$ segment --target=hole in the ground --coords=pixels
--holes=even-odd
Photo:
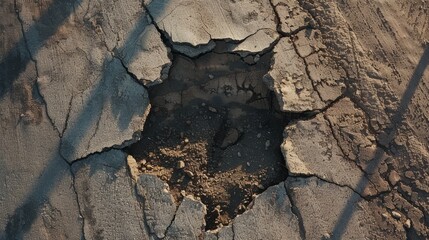
[[[269,69],[271,54],[264,54],[255,65],[249,65],[242,61],[239,56],[232,54],[223,54],[209,53],[196,59],[191,59],[178,55],[174,55],[174,63],[168,79],[162,84],[149,89],[151,99],[152,109],[145,126],[142,140],[129,147],[127,152],[137,158],[141,172],[157,175],[169,184],[171,191],[178,203],[181,199],[183,192],[199,197],[207,207],[206,230],[215,229],[221,225],[226,225],[238,214],[242,213],[251,201],[253,195],[263,192],[267,187],[285,180],[287,174],[280,148],[284,126],[291,117],[277,111],[277,102],[262,80],[263,75],[267,73]]]

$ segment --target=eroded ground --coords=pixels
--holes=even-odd
[[[429,233],[429,111],[429,45],[429,3],[425,0],[401,1],[337,1],[333,0],[291,1],[264,0],[220,1],[155,0],[135,1],[20,1],[0,0],[0,7],[0,148],[0,239],[385,239],[429,239]]]
[[[174,64],[165,83],[150,89],[152,111],[147,120],[142,140],[130,147],[128,152],[138,160],[139,168],[143,173],[155,174],[168,183],[177,202],[181,201],[182,195],[191,194],[200,198],[207,207],[206,228],[215,229],[219,223],[226,225],[238,214],[243,213],[255,193],[259,194],[268,187],[285,180],[287,172],[279,146],[282,141],[282,131],[288,119],[285,114],[280,113],[271,93],[261,80],[270,67],[270,54],[265,55],[254,65],[249,65],[242,61],[238,55],[213,53],[204,55],[195,60],[178,55],[175,56]]]

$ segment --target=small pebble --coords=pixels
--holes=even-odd
[[[254,61],[255,63],[259,61],[260,59],[260,57],[258,53],[254,58]]]
[[[405,174],[406,177],[410,179],[414,179],[415,177],[412,171],[406,171]]]
[[[209,79],[214,79],[214,75],[210,74],[208,75]]]
[[[201,103],[201,107],[202,105],[203,107],[207,105],[205,103]]]
[[[324,235],[323,233],[323,238],[321,239],[327,240],[331,238],[330,234],[329,233],[325,233]]]
[[[177,165],[177,166],[179,169],[183,169],[185,166],[185,162],[183,161],[179,161]]]
[[[250,163],[248,162],[246,163],[248,167],[250,167]]]
[[[191,121],[189,120],[187,120],[186,123],[187,125],[191,125]]]
[[[189,143],[189,139],[187,138],[185,138],[184,141],[184,143]]]
[[[261,133],[258,133],[257,136],[257,138],[261,138]]]
[[[404,227],[408,228],[407,229],[411,228],[411,220],[409,219],[408,218],[404,224]]]
[[[394,185],[393,186],[397,184],[397,183],[400,179],[400,177],[398,173],[394,170],[393,169],[390,173],[388,178],[390,183],[392,184],[390,185]]]
[[[239,152],[237,153],[238,157],[241,157],[241,153]]]
[[[212,111],[210,112],[216,113],[217,111],[215,108],[211,107],[207,108],[210,110],[208,111]]]
[[[183,171],[190,177],[192,178],[194,175],[195,174],[191,171],[187,170]]]
[[[401,218],[401,214],[399,212],[393,211],[392,210],[392,215],[394,218],[399,219]]]
[[[267,140],[265,143],[265,150],[267,150],[270,145],[270,140]]]

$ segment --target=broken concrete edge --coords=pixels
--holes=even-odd
[[[83,223],[83,236],[87,239],[96,239],[104,234],[115,234],[115,236],[129,236],[124,238],[128,240],[131,235],[133,240],[137,236],[145,238],[149,231],[144,218],[144,212],[140,205],[132,180],[129,176],[126,160],[127,155],[123,150],[112,149],[106,152],[93,154],[90,156],[77,162],[73,162],[70,167],[73,174],[73,187],[76,193],[79,209],[79,213]],[[138,231],[129,231],[117,232],[115,224],[110,224],[111,220],[126,221],[131,221],[126,228],[133,229]],[[106,214],[105,207],[110,207],[113,214],[109,215],[110,211],[107,211],[107,216],[102,216]],[[107,196],[113,195],[111,200],[106,199]],[[110,204],[117,205],[112,207]],[[96,192],[94,196],[93,191]]]
[[[227,52],[232,53],[238,54],[243,57],[248,55],[252,55],[263,54],[271,50],[278,41],[280,37],[284,35],[283,33],[278,31],[278,23],[276,23],[276,29],[268,28],[260,28],[241,39],[225,38],[220,38],[212,37],[210,33],[206,32],[210,37],[207,42],[202,43],[198,44],[193,44],[189,42],[181,41],[173,41],[171,36],[167,31],[162,29],[156,21],[149,7],[152,1],[143,1],[142,6],[148,15],[150,19],[151,24],[153,24],[158,31],[161,36],[164,45],[169,47],[173,51],[187,56],[191,58],[197,58],[202,55],[211,51],[216,48],[216,41],[221,41],[231,45]],[[277,35],[267,46],[263,48],[258,51],[252,51],[248,49],[242,49],[234,50],[249,39],[256,35],[263,30],[268,30],[272,31]],[[272,5],[271,1],[267,1]],[[273,13],[275,10],[273,7]]]
[[[362,189],[362,194],[358,193],[358,189],[357,188],[355,192],[359,194],[361,197],[365,198],[369,198],[373,197],[378,196],[383,193],[392,191],[390,187],[387,191],[380,191],[378,188],[377,184],[374,183],[369,175],[370,175],[361,165],[349,158],[349,157],[344,151],[344,150],[340,144],[340,141],[337,136],[335,131],[334,130],[333,125],[331,121],[326,115],[327,114],[323,114],[323,116],[326,122],[327,122],[333,137],[344,158],[355,165],[364,175],[366,179],[367,182],[372,185],[372,188],[376,189],[377,193],[375,194],[369,194],[365,193],[365,189]]]
[[[131,156],[122,151],[124,154],[124,161],[128,167],[127,166],[129,176],[132,181],[130,181],[131,185],[130,186],[133,190],[139,200],[140,206],[142,211],[144,211],[144,201],[138,193],[138,191],[136,188],[138,183],[136,181],[139,173],[136,169],[137,165],[135,159]],[[299,209],[296,209],[293,201],[293,197],[291,197],[288,190],[285,186],[286,182],[289,178],[289,176],[285,181],[280,183],[285,187],[286,192],[288,195],[289,200],[291,204],[291,208],[292,212],[296,217],[299,221],[300,231],[301,236],[305,236],[305,230],[302,224],[302,217],[300,217]],[[355,193],[364,200],[367,200],[358,193],[348,186],[343,186],[338,184],[334,182],[330,182],[321,178],[317,176],[290,176],[290,178],[316,178],[321,181],[338,186],[338,187],[347,188]],[[201,229],[201,234],[213,234],[218,235],[219,231],[226,228],[231,227],[232,232],[234,232],[234,219],[230,225],[222,227],[212,231],[205,232]],[[274,186],[269,186],[265,191],[255,197],[252,202],[247,209],[243,214],[237,215],[237,217],[246,213],[251,210],[254,204],[256,199],[266,192],[270,188]],[[176,217],[178,207],[177,207],[172,220],[169,225],[165,231],[166,235],[174,221]],[[150,229],[147,223],[147,219],[145,219],[145,224],[147,229]],[[101,153],[95,153],[98,154],[103,154]],[[75,164],[75,162],[71,164]]]
[[[297,7],[301,8],[299,10],[304,13],[308,15],[311,19],[307,20],[304,25],[299,25],[298,27],[294,26],[292,26],[296,28],[294,29],[289,29],[289,31],[284,31],[283,26],[281,15],[279,11],[278,7],[285,6],[286,6],[286,3],[281,1],[275,0],[269,0],[269,2],[272,8],[276,18],[277,32],[281,34],[282,36],[289,37],[296,34],[300,31],[304,30],[305,29],[318,29],[320,25],[316,22],[314,16],[308,11],[309,10],[304,8],[302,3],[300,2],[293,3],[292,5],[296,4],[297,5],[291,7]],[[288,9],[290,10],[290,15],[294,14],[293,13],[293,10]],[[290,17],[293,18],[294,16]]]
[[[143,86],[146,90],[150,87],[163,83],[163,81],[167,79],[168,78],[170,67],[171,69],[173,59],[170,53],[170,48],[166,47],[168,50],[168,57],[170,61],[170,62],[160,65],[161,69],[160,73],[160,77],[155,79],[150,79],[140,78],[136,76],[136,74],[131,71],[129,66],[125,63],[123,58],[120,56],[113,53],[111,57],[116,58],[119,60],[129,76],[137,83]]]
[[[109,147],[106,148],[101,151],[102,152],[107,149],[114,148],[122,148],[126,146],[127,144],[126,142],[122,143],[124,144],[116,145]],[[127,69],[127,71],[131,76],[131,74]],[[135,76],[132,77],[135,79]],[[317,92],[317,89],[314,90]],[[85,156],[84,158],[86,158]],[[125,65],[124,66],[125,68]]]
[[[306,230],[304,226],[304,222],[300,210],[296,205],[295,200],[292,196],[291,193],[287,187],[287,182],[286,184],[287,178],[283,183],[284,188],[291,205],[291,212],[295,215],[298,220],[299,229],[300,233],[301,239],[306,239]]]
[[[139,201],[140,208],[144,212],[145,222],[144,220],[146,226],[149,231],[149,233],[161,239],[165,237],[169,229],[175,220],[179,204],[175,202],[173,197],[169,192],[169,188],[168,184],[163,181],[155,175],[144,174],[140,173],[136,159],[131,155],[126,155],[126,164],[129,176],[132,179],[131,184],[134,190],[136,197]],[[147,212],[146,204],[149,204],[145,201],[151,201],[145,198],[144,194],[142,192],[146,186],[143,186],[141,180],[140,182],[140,178],[146,175],[152,177],[156,181],[162,182],[165,187],[167,188],[163,189],[158,189],[155,191],[167,191],[171,198],[175,209],[173,213],[165,213],[172,215],[168,224],[163,230],[159,229],[157,231],[157,222],[151,223],[150,219],[146,217],[151,214]],[[156,221],[157,219],[153,219]]]
[[[386,192],[384,191],[382,192],[377,190],[376,184],[372,182],[369,176],[362,167],[359,166],[356,162],[352,161],[345,156],[343,156],[344,160],[352,163],[358,169],[362,172],[364,178],[363,181],[369,184],[378,191],[374,195],[367,191],[368,185],[363,188],[358,185],[357,188],[345,182],[343,183],[338,182],[334,179],[330,179],[326,176],[309,170],[305,166],[293,150],[293,146],[290,142],[285,140],[282,144],[281,150],[285,160],[285,165],[288,170],[289,176],[293,177],[308,178],[314,177],[322,181],[332,184],[334,184],[340,187],[344,187],[348,188],[357,194],[362,198],[368,200],[376,197]],[[296,121],[286,126],[286,128],[294,126],[301,121]],[[287,134],[285,129],[284,135],[286,140],[288,138]],[[290,169],[292,165],[294,169]],[[288,148],[288,151],[285,149]],[[340,148],[340,146],[337,147]]]
[[[148,222],[147,215],[144,210],[145,199],[139,193],[138,185],[137,180],[138,173],[137,164],[136,160],[130,155],[127,155],[124,151],[125,157],[126,155],[125,162],[126,167],[128,175],[131,179],[130,182],[130,186],[134,193],[137,200],[138,200],[138,204],[140,209],[143,213],[144,221],[143,220],[145,229],[146,228],[147,232],[153,235],[155,235],[155,233],[151,227]],[[177,209],[174,213],[174,218],[176,213]],[[164,235],[164,237],[166,232],[165,230]],[[170,224],[171,224],[173,220],[172,220]]]
[[[136,160],[129,154],[126,159],[128,171],[131,179],[135,189],[136,194],[139,200],[146,217],[152,214],[148,212],[155,209],[148,209],[145,207],[146,201],[151,201],[151,199],[146,199],[143,192],[145,187],[149,187],[148,192],[154,187],[146,186],[142,185],[141,179],[149,177],[158,182],[166,186],[165,190],[156,189],[157,192],[164,191],[170,195],[170,199],[172,197],[168,190],[169,190],[168,184],[156,176],[149,174],[143,174],[138,171],[138,166]],[[191,195],[186,195],[180,204],[175,205],[175,211],[173,215],[169,224],[162,233],[156,232],[152,223],[152,226],[148,225],[150,230],[150,234],[155,234],[158,238],[162,238],[167,237],[169,232],[174,231],[169,229],[171,229],[176,219],[179,209],[181,208],[185,201],[190,201],[195,202],[195,204],[203,206],[205,210],[205,206],[200,200],[196,199]],[[233,231],[234,226],[233,223],[234,219],[230,225],[219,227],[218,229],[205,232],[204,229],[205,223],[202,224],[201,234],[213,234],[217,236],[219,231],[223,231],[227,228]],[[256,195],[250,204],[248,208],[243,214],[237,215],[237,217],[244,214],[250,210],[260,196],[264,196],[264,192],[272,187],[281,185],[284,189],[284,182],[282,182],[268,187],[265,191],[260,194]],[[150,220],[146,218],[146,224],[148,224]],[[204,216],[207,214],[205,212]]]
[[[133,133],[130,139],[125,140],[121,143],[115,144],[110,146],[106,146],[101,149],[101,150],[88,153],[82,157],[77,159],[71,160],[64,156],[61,150],[62,148],[62,143],[63,139],[64,138],[60,137],[60,141],[59,152],[60,156],[71,165],[76,162],[81,161],[82,161],[93,155],[98,154],[109,151],[109,150],[116,149],[121,150],[140,140],[142,136],[143,128],[139,129]],[[149,115],[151,108],[151,107],[150,103],[149,103],[142,117],[142,121],[141,125],[144,126],[146,120],[148,115]]]

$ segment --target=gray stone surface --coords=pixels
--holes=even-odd
[[[132,78],[135,77],[144,84],[149,85],[160,82],[167,77],[170,64],[168,50],[161,41],[160,35],[141,6],[139,1],[125,1],[113,2],[85,1],[78,6],[53,4],[58,7],[66,8],[68,15],[59,17],[54,15],[53,20],[61,21],[57,31],[53,28],[52,35],[45,40],[40,36],[45,29],[32,26],[38,24],[33,19],[45,10],[38,7],[37,3],[21,4],[21,16],[24,30],[29,40],[28,48],[37,62],[39,88],[47,104],[48,110],[53,122],[63,138],[61,153],[70,162],[84,157],[92,153],[101,151],[105,148],[127,144],[138,139],[138,132],[142,130],[148,109],[148,97],[145,89]]]
[[[233,221],[233,239],[241,240],[262,239],[301,239],[300,235],[298,219],[291,209],[292,206],[287,194],[283,183],[270,187],[261,194],[255,198],[253,205],[244,213],[236,217]]]
[[[365,114],[362,110],[356,107],[352,101],[347,98],[344,98],[336,103],[326,111],[325,117],[331,127],[332,135],[335,139],[338,146],[341,150],[344,157],[350,161],[353,161],[357,166],[365,171],[366,179],[371,181],[367,183],[367,189],[365,189],[365,195],[376,195],[382,192],[390,191],[390,187],[386,180],[382,178],[382,173],[378,171],[366,170],[372,163],[374,158],[380,157],[381,160],[385,161],[388,157],[377,145],[376,139],[374,135],[371,131]],[[384,165],[382,168],[386,168]]]
[[[4,240],[15,239],[81,239],[81,224],[78,207],[72,185],[72,178],[68,164],[58,154],[59,139],[58,134],[50,123],[43,106],[33,102],[31,109],[19,103],[27,97],[31,100],[31,96],[20,96],[18,91],[14,91],[0,99],[0,136],[0,198],[0,239]],[[31,63],[26,73],[35,66]],[[16,81],[21,83],[21,78]]]
[[[101,1],[80,0],[66,4],[56,4],[41,6],[36,3],[18,2],[22,8],[21,13],[24,29],[27,33],[27,39],[29,39],[29,48],[35,59],[41,62],[40,69],[50,73],[52,77],[67,81],[69,85],[67,89],[76,91],[78,87],[71,88],[76,80],[85,86],[85,77],[89,75],[96,78],[101,76],[104,55],[113,53],[122,60],[125,66],[141,81],[145,84],[159,83],[166,78],[170,64],[168,50],[164,45],[158,32],[151,23],[149,18],[142,7],[141,2],[136,0],[128,1],[116,1],[112,0]],[[52,32],[53,36],[46,41],[42,41],[46,30],[42,28],[33,30],[31,26],[36,24],[35,19],[45,10],[46,6],[59,8],[52,11],[63,15],[59,16],[53,15],[52,20],[62,21],[57,32]],[[74,64],[77,68],[66,69],[67,64]],[[71,69],[80,69],[76,73]],[[67,102],[68,98],[63,100]]]
[[[252,53],[263,53],[273,45],[277,40],[280,36],[276,30],[272,29],[260,29],[254,34],[246,38],[243,42],[234,44],[229,44],[228,48],[229,52],[235,52],[239,54],[244,57]]]
[[[232,224],[221,228],[218,232],[218,240],[234,240],[234,238],[233,225]]]
[[[218,240],[218,238],[216,234],[217,233],[209,232],[205,232],[204,234],[204,238],[202,239],[207,240]]]
[[[389,233],[389,237],[393,239],[405,239],[405,233],[403,229],[395,230],[394,225],[388,225],[387,229],[382,229],[377,226],[376,219],[382,216],[374,216],[373,210],[370,211],[370,203],[365,200],[348,188],[342,187],[322,181],[314,177],[310,178],[289,178],[286,182],[286,187],[302,218],[306,239],[379,239],[385,237],[387,233],[382,230],[393,231]],[[333,231],[340,229],[337,225],[343,226],[344,230],[343,234],[339,236],[339,231]],[[352,214],[348,221],[343,220],[344,214]],[[350,203],[350,207],[344,210],[348,212],[343,213],[345,205]]]
[[[175,49],[190,56],[194,56],[206,51],[208,49],[200,46],[211,45],[213,40],[218,40],[222,39],[238,41],[242,41],[262,29],[267,29],[276,30],[275,16],[269,0],[257,1],[214,1],[208,0],[200,1],[178,0],[144,0],[145,3],[150,13],[157,25],[166,35],[173,44],[197,47],[201,48],[193,49],[181,47]],[[248,46],[253,48],[253,44],[249,43],[241,46],[244,47]],[[267,37],[262,35],[260,39],[265,42]],[[250,39],[252,43],[256,40]]]
[[[5,0],[0,3],[0,176],[0,239],[155,239],[150,230],[161,236],[167,230],[167,239],[266,239],[300,239],[299,221],[307,239],[427,239],[429,235],[428,213],[428,114],[428,58],[427,4],[423,1],[337,1],[315,0],[311,1],[249,0],[226,1],[144,0],[155,22],[146,14],[141,1],[109,0],[43,1]],[[139,191],[153,209],[144,208],[137,198],[135,186],[125,166],[126,155],[119,150],[105,150],[114,147],[124,147],[138,138],[149,109],[147,92],[137,81],[147,86],[159,83],[166,79],[170,66],[169,49],[162,43],[160,29],[175,50],[193,57],[212,50],[216,47],[215,40],[225,40],[226,50],[244,56],[264,53],[282,36],[275,48],[271,70],[264,79],[275,93],[283,111],[297,112],[325,110],[310,120],[302,120],[287,127],[282,148],[291,177],[285,182],[272,187],[257,197],[250,208],[216,233],[204,233],[205,206],[188,196],[180,205],[172,225],[168,227],[174,213],[170,195],[158,180],[139,185]],[[161,205],[171,209],[167,213],[155,212]],[[345,92],[343,83],[347,85],[347,97],[333,104]],[[82,159],[73,165],[74,178],[67,163]],[[226,77],[218,77],[221,85],[231,80]],[[369,201],[362,199],[358,194],[372,196]]]
[[[75,176],[75,185],[82,216],[83,218],[85,239],[148,239],[149,235],[144,222],[144,214],[136,195],[134,186],[126,167],[126,154],[119,150],[108,150],[110,151],[92,155],[86,159],[76,162],[72,166],[72,170]]]
[[[354,162],[346,158],[343,154],[334,137],[328,122],[324,119],[322,114],[318,114],[314,119],[304,121],[300,121],[295,124],[287,126],[284,133],[285,139],[281,147],[285,159],[286,165],[291,175],[298,176],[308,176],[315,175],[323,179],[342,185],[348,186],[362,193],[364,189],[360,189],[359,183],[360,179],[366,177]]]
[[[105,148],[113,146],[122,146],[131,141],[135,141],[139,139],[139,133],[143,128],[145,120],[149,110],[149,105],[148,96],[144,87],[135,82],[126,72],[117,58],[107,61],[104,69],[105,73],[102,78],[97,80],[94,85],[90,84],[87,89],[76,93],[70,98],[70,102],[67,106],[68,112],[64,115],[54,109],[61,108],[61,103],[55,100],[61,97],[57,94],[64,93],[66,96],[70,91],[67,89],[62,89],[65,84],[62,82],[53,82],[52,78],[43,76],[39,78],[38,83],[42,94],[48,105],[48,110],[54,112],[51,118],[61,120],[66,118],[66,124],[63,130],[61,149],[61,154],[70,162],[84,157],[92,153],[101,151]]]
[[[143,25],[139,31],[132,30],[137,33],[129,35],[128,36],[127,42],[124,43],[123,48],[117,51],[118,56],[122,59],[124,64],[129,72],[131,73],[146,86],[150,86],[161,83],[167,78],[171,63],[169,56],[170,54],[170,49],[166,47],[161,40],[161,36],[160,34],[153,24],[148,22],[144,25],[137,22],[138,26]],[[147,18],[141,17],[139,21],[147,20]]]
[[[28,52],[22,33],[17,11],[13,1],[1,1],[0,6],[0,139],[0,240],[19,239],[80,239],[82,235],[82,223],[79,217],[78,205],[72,186],[72,178],[69,166],[58,153],[58,148],[60,141],[58,133],[52,126],[46,113],[45,108],[34,87],[37,74],[37,69]]]
[[[205,228],[205,222],[206,206],[202,203],[191,196],[186,196],[181,203],[178,208],[173,222],[167,231],[165,239],[167,240],[174,239],[184,239],[182,240],[191,239],[198,239],[203,236],[204,226]]]
[[[322,109],[342,95],[345,86],[342,82],[346,75],[342,70],[335,65],[335,61],[328,57],[326,57],[326,53],[318,52],[323,46],[320,39],[315,39],[314,29],[304,34],[299,34],[294,38],[282,38],[274,48],[274,55],[270,71],[264,77],[264,81],[275,93],[283,111],[299,112],[317,110]]]
[[[325,105],[313,87],[311,80],[307,74],[306,69],[306,65],[303,59],[298,55],[292,42],[289,38],[282,38],[274,49],[274,59],[270,70],[268,74],[264,76],[264,81],[270,89],[274,91],[276,95],[282,110],[285,111],[299,112],[324,108]]]
[[[389,190],[388,183],[382,179],[379,172],[368,173],[364,171],[379,150],[376,145],[375,137],[370,132],[363,112],[355,107],[349,99],[345,98],[336,103],[324,113],[318,115],[313,119],[304,121],[300,121],[294,124],[287,126],[284,133],[285,139],[281,147],[286,162],[286,166],[292,175],[299,176],[309,176],[314,175],[325,180],[344,186],[348,186],[363,195],[374,195]]]
[[[159,238],[165,237],[166,230],[171,224],[174,218],[176,211],[176,205],[172,196],[169,192],[169,188],[168,185],[156,176],[152,175],[144,174],[138,178],[137,185],[137,193],[143,198],[144,202],[143,204],[146,222],[150,230],[150,232],[155,234]]]

